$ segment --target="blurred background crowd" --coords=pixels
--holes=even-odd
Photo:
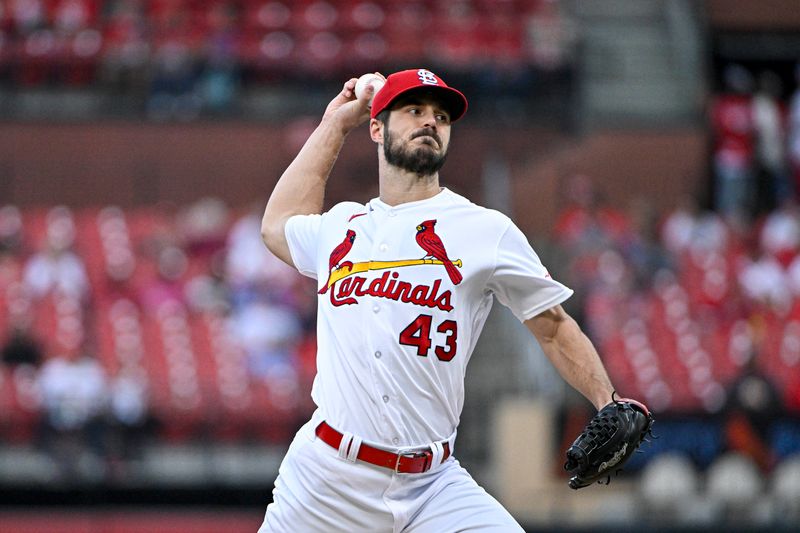
[[[234,0],[217,2],[194,0],[10,0],[0,6],[0,72],[12,85],[12,90],[24,92],[55,85],[74,90],[99,86],[117,101],[104,107],[106,112],[126,116],[145,114],[153,120],[191,120],[201,115],[242,115],[241,95],[264,84],[304,85],[332,80],[339,85],[343,73],[367,72],[379,66],[388,72],[404,64],[421,64],[446,69],[452,81],[473,94],[491,92],[504,98],[528,99],[531,88],[538,77],[559,78],[574,42],[573,30],[559,11],[557,2],[520,1],[444,2],[411,1],[407,2]]]
[[[608,488],[584,490],[608,509],[593,525],[617,531],[660,520],[675,528],[792,528],[800,524],[800,58],[800,14],[794,1],[769,0],[763,10],[743,0],[461,0],[455,1],[281,0],[1,0],[0,5],[0,139],[0,275],[0,501],[0,530],[28,531],[37,506],[218,505],[244,509],[244,531],[259,525],[284,448],[314,408],[308,393],[315,370],[316,286],[269,254],[260,242],[260,218],[269,190],[343,80],[367,71],[426,66],[466,93],[471,107],[443,175],[444,184],[516,219],[554,275],[577,292],[565,306],[594,341],[616,386],[627,396],[642,399],[654,411],[656,436]],[[563,489],[560,456],[591,414],[587,403],[566,388],[506,311],[495,309],[471,365],[457,455],[488,488],[536,497]],[[555,415],[543,458],[550,483],[524,491],[495,468],[496,416],[505,398],[546,406]],[[375,196],[374,147],[353,139],[333,177],[328,202]],[[589,525],[565,500],[518,506],[510,495],[504,503],[532,530]]]

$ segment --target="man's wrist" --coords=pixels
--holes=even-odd
[[[349,124],[336,114],[331,115],[324,115],[320,123],[320,127],[324,129],[328,129],[332,132],[340,134],[342,138],[345,138],[355,127]]]
[[[614,391],[612,390],[603,391],[603,392],[596,395],[594,397],[591,401],[598,411],[613,401],[613,395]]]

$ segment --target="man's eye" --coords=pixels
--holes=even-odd
[[[436,116],[437,120],[447,123],[449,120],[448,116],[443,114],[440,114]]]

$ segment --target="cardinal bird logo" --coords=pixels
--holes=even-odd
[[[434,228],[436,221],[435,219],[421,222],[417,227],[416,240],[418,244],[426,253],[426,258],[429,257],[441,261],[446,270],[451,281],[454,285],[458,285],[462,281],[463,277],[454,264],[448,257],[446,250],[439,236],[435,233]]]
[[[352,262],[348,261],[341,263],[344,258],[350,251],[356,237],[356,232],[352,230],[348,229],[345,237],[343,241],[335,247],[330,256],[329,261],[329,274],[328,279],[321,289],[317,293],[322,294],[326,293],[330,284],[331,274],[336,267],[344,268],[345,266],[352,270]]]

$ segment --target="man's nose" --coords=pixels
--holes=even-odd
[[[424,127],[429,127],[435,130],[437,126],[436,116],[435,112],[431,109],[426,109],[428,110],[423,110],[420,116]]]

